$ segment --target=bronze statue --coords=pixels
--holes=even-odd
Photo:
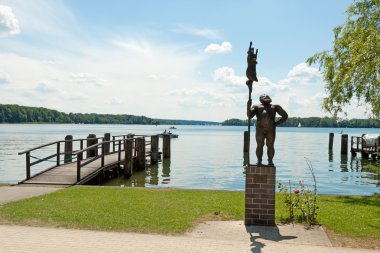
[[[257,148],[256,146],[257,165],[262,165],[263,147],[265,142],[267,147],[268,165],[273,165],[273,158],[275,153],[274,146],[275,139],[276,133],[276,126],[283,123],[288,119],[288,115],[286,111],[279,105],[272,105],[271,103],[272,101],[268,94],[264,94],[259,97],[261,104],[252,106],[252,101],[250,98],[247,103],[247,113],[248,119],[254,118],[255,114],[257,118],[256,127],[256,136]],[[276,120],[276,112],[282,117],[277,121]]]
[[[249,86],[251,86],[254,81],[257,82],[258,82],[256,71],[258,49],[256,49],[256,53],[254,52],[254,48],[252,48],[252,42],[250,42],[250,45],[247,54],[247,61],[248,67],[247,65],[246,75],[248,79],[245,83]]]

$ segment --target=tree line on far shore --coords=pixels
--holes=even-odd
[[[310,127],[343,128],[380,128],[380,120],[370,119],[339,119],[331,117],[311,117],[305,118],[295,117],[291,117],[283,124],[279,126],[284,127],[299,127],[297,126],[306,127]],[[233,119],[229,119],[222,122],[222,125],[227,126],[248,126],[248,120]],[[251,124],[253,125],[257,122],[252,119]]]
[[[123,114],[117,115],[108,114],[82,113],[65,113],[41,107],[31,107],[15,105],[8,105],[0,104],[0,123],[64,123],[87,124],[132,124],[155,125],[220,125],[219,122],[200,121],[190,120],[155,119],[143,116],[139,116]]]
[[[212,125],[235,126],[244,126],[248,125],[248,120],[230,119],[220,122],[188,120],[155,119],[143,116],[138,116],[123,114],[119,115],[87,113],[65,113],[41,107],[31,107],[15,105],[6,105],[0,104],[0,123],[64,123],[87,124],[133,124],[156,125]],[[331,117],[313,117],[305,118],[293,117],[295,118],[290,118],[283,124],[280,126],[287,127],[296,127],[300,125],[303,127],[316,127],[357,128],[380,128],[380,121],[372,119],[359,119],[341,120]],[[252,120],[252,126],[256,121]]]

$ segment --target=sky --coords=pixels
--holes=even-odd
[[[220,121],[232,118],[246,119],[246,105],[248,97],[248,89],[245,83],[246,58],[250,40],[259,51],[257,68],[258,82],[253,85],[253,103],[259,103],[258,96],[264,93],[271,95],[274,104],[279,104],[293,117],[330,116],[320,108],[325,95],[324,82],[317,66],[308,66],[305,62],[307,58],[320,51],[331,49],[333,44],[333,28],[344,23],[346,16],[345,11],[352,1],[346,0],[333,1],[329,0],[232,0],[221,1],[211,0],[141,0],[137,1],[123,0],[0,0],[0,103],[44,107],[68,113],[97,113],[143,115],[151,118]],[[360,106],[354,101],[347,109],[349,118],[365,118],[365,105]]]

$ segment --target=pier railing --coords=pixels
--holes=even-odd
[[[120,164],[122,160],[125,160],[129,157],[130,161],[133,157],[131,156],[134,144],[134,138],[127,138],[125,139],[117,139],[110,141],[105,141],[92,145],[80,150],[73,153],[74,156],[76,156],[77,168],[77,181],[81,181],[81,168],[100,159],[101,160],[100,165],[102,169],[105,165],[105,156],[108,155],[117,153],[117,159],[116,164]],[[92,157],[88,157],[84,161],[85,154],[86,154],[97,149],[97,154]],[[114,149],[111,151],[107,151],[106,147],[110,145],[111,143]],[[125,152],[124,159],[122,159],[122,153]],[[106,164],[110,166],[114,164]],[[128,146],[127,142],[131,143]]]
[[[63,161],[63,163],[71,162],[74,157],[72,156],[75,151],[74,150],[62,152],[61,145],[63,142],[64,144],[71,143],[75,143],[79,144],[79,149],[83,149],[84,141],[88,141],[88,138],[84,138],[80,139],[62,140],[49,143],[32,148],[18,153],[18,155],[26,154],[26,179],[31,179],[31,167],[40,163],[45,162],[52,162],[56,164],[48,168],[40,173],[60,165]],[[55,151],[52,155],[51,153],[43,157],[37,156],[38,155],[32,155],[32,151],[35,154],[35,152],[39,151],[43,153],[50,152],[52,148]],[[91,138],[91,140],[95,140],[104,139],[104,137],[100,137],[96,138]],[[31,158],[35,159],[35,161],[31,163]],[[64,159],[60,159],[62,155],[64,155]]]
[[[81,176],[81,172],[83,167],[100,159],[100,168],[118,165],[119,167],[124,161],[125,176],[131,176],[133,164],[135,164],[137,170],[145,168],[146,157],[150,156],[151,163],[157,163],[160,155],[157,135],[150,136],[146,135],[134,135],[130,134],[113,136],[111,141],[111,134],[105,134],[104,137],[97,137],[94,135],[90,135],[86,138],[78,139],[73,139],[71,135],[66,136],[65,140],[57,141],[38,146],[18,153],[20,155],[26,154],[26,181],[45,172],[57,167],[63,164],[76,162],[77,173],[76,174],[77,182],[85,180]],[[54,164],[34,175],[30,172],[32,167],[43,162],[50,162]],[[104,157],[117,153],[117,160],[111,160],[106,163]],[[62,144],[64,144],[64,148],[62,150]],[[84,146],[86,141],[86,148]],[[171,145],[163,143],[165,145]],[[148,149],[146,146],[150,146]],[[34,161],[31,160],[33,157]]]

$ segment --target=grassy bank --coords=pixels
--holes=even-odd
[[[244,220],[244,192],[185,190],[161,190],[142,188],[85,187],[72,187],[51,194],[11,203],[0,206],[0,222],[5,223],[54,226],[103,230],[128,231],[171,234],[184,232],[189,229],[200,220]],[[317,220],[330,230],[339,235],[380,240],[380,196],[364,197],[320,196],[318,202],[320,210]],[[276,219],[279,223],[287,214],[285,207],[279,196],[277,196],[276,205]]]
[[[375,173],[380,174],[380,164],[376,164],[372,165],[366,165],[362,168],[366,171],[372,172]]]

